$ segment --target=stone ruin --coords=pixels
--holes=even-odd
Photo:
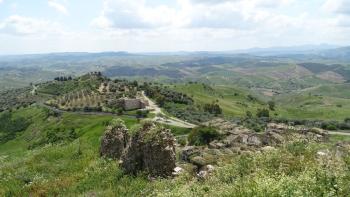
[[[254,152],[264,152],[273,150],[277,147],[291,141],[318,142],[323,142],[328,140],[328,133],[321,129],[314,128],[310,129],[298,127],[292,127],[287,125],[271,123],[267,125],[265,132],[257,133],[246,128],[221,119],[217,119],[207,123],[207,125],[216,127],[224,137],[221,139],[210,142],[208,146],[187,146],[180,149],[180,160],[177,164],[196,174],[200,178],[206,178],[213,170],[215,165],[221,159],[234,154],[244,154]],[[126,173],[134,175],[140,172],[145,172],[151,177],[168,177],[177,174],[184,169],[176,166],[176,153],[175,151],[176,143],[175,139],[169,130],[152,122],[146,122],[138,129],[134,132],[129,132],[124,123],[120,120],[113,120],[106,130],[105,134],[102,139],[100,152],[102,156],[119,160],[120,165]]]
[[[136,132],[131,135],[123,123],[119,121],[119,124],[113,124],[107,127],[107,130],[101,141],[101,156],[120,160],[120,165],[126,173],[134,175],[140,172],[146,172],[152,177],[166,177],[171,176],[176,166],[175,139],[169,130],[157,125],[152,122],[146,122]]]
[[[292,127],[287,125],[271,123],[267,125],[265,132],[257,133],[246,128],[229,122],[222,119],[216,119],[206,123],[206,125],[216,127],[220,133],[224,136],[221,140],[212,141],[208,146],[189,146],[182,148],[180,156],[181,160],[193,164],[197,170],[199,176],[204,173],[203,171],[211,165],[216,164],[219,159],[225,157],[225,155],[240,154],[251,152],[261,151],[261,152],[273,150],[277,147],[282,145],[287,142],[298,140],[298,141],[313,142],[323,142],[328,140],[328,133],[321,129],[314,128],[310,129],[298,127]]]

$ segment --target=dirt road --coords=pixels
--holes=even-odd
[[[150,110],[150,112],[155,114],[156,115],[152,120],[160,123],[174,126],[186,128],[193,128],[197,126],[197,125],[192,124],[174,117],[171,117],[162,112],[161,108],[156,104],[149,98],[145,95],[144,91],[142,91],[142,97],[146,100],[147,100],[149,105],[146,109]]]
[[[346,132],[347,131],[342,132],[344,131],[328,131],[330,135],[337,135],[350,136],[350,131]]]

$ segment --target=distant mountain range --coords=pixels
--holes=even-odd
[[[306,45],[283,47],[257,48],[244,49],[240,50],[224,51],[196,51],[190,52],[186,51],[170,52],[161,52],[139,53],[131,53],[122,51],[114,52],[101,52],[97,53],[81,52],[69,52],[57,53],[37,54],[15,55],[6,55],[0,56],[0,61],[3,60],[34,59],[38,59],[36,58],[51,60],[67,59],[75,60],[84,58],[91,59],[105,57],[112,57],[135,56],[221,56],[242,55],[244,54],[256,56],[297,56],[295,55],[304,56],[317,56],[323,58],[340,58],[343,60],[349,60],[350,50],[350,46],[342,47],[336,45],[323,44],[319,45]]]

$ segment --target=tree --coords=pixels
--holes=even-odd
[[[345,118],[344,121],[344,122],[349,123],[350,123],[350,116],[349,118]]]
[[[209,113],[217,115],[222,114],[222,110],[220,106],[216,103],[211,103],[213,104],[205,104],[204,107],[204,111],[209,112]]]
[[[269,108],[272,112],[273,111],[275,110],[275,102],[274,101],[270,101],[268,102]]]
[[[192,145],[203,145],[208,144],[212,141],[216,139],[220,139],[221,137],[220,133],[215,129],[211,127],[200,126],[200,127],[193,128],[188,137],[189,144]]]
[[[257,117],[261,118],[262,117],[270,117],[269,110],[267,109],[258,109],[257,111],[257,115],[256,113]]]
[[[143,114],[142,110],[137,110],[136,112],[136,116],[138,119],[143,118]]]
[[[156,103],[161,107],[163,107],[165,103],[166,100],[164,96],[159,94],[159,95],[156,96]]]
[[[248,111],[246,111],[246,114],[247,118],[252,118],[253,116],[252,112]]]

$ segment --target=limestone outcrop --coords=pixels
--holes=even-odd
[[[106,157],[115,159],[119,159],[123,154],[130,140],[130,136],[129,135],[128,130],[123,121],[119,119],[115,119],[111,121],[110,125],[107,126],[106,131],[101,141],[100,155]]]
[[[144,172],[148,174],[152,177],[164,177],[171,176],[174,171],[176,159],[175,148],[175,139],[171,133],[171,131],[152,122],[146,122],[131,135],[129,135],[126,128],[118,126],[117,128],[108,126],[106,133],[102,140],[101,147],[101,155],[107,156],[116,159],[120,159],[120,164],[126,173],[135,175],[140,172]]]
[[[215,164],[220,158],[224,158],[225,155],[234,154],[243,154],[249,152],[261,151],[264,152],[273,150],[277,147],[289,142],[294,141],[317,142],[322,142],[327,141],[328,137],[327,131],[321,129],[311,128],[293,127],[283,124],[278,124],[272,123],[268,124],[265,131],[260,133],[256,132],[235,124],[231,124],[227,121],[216,119],[206,124],[209,126],[216,126],[224,136],[222,139],[210,142],[208,146],[201,147],[191,146],[184,147],[180,153],[180,157],[182,161],[188,162],[196,166],[198,170],[207,165]]]

